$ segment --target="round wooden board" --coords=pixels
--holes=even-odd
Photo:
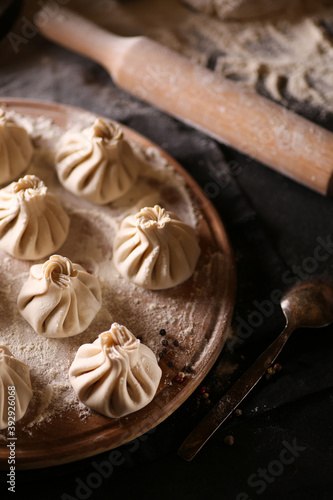
[[[220,255],[212,260],[210,267],[210,279],[207,281],[207,270],[202,279],[201,293],[196,297],[192,278],[184,284],[164,292],[166,297],[177,301],[178,305],[185,308],[190,298],[195,296],[194,331],[189,342],[178,349],[175,356],[175,347],[171,347],[167,356],[159,361],[163,373],[161,383],[155,397],[151,403],[139,411],[119,419],[110,419],[93,412],[87,419],[81,419],[76,411],[68,411],[50,422],[42,422],[33,428],[29,434],[20,430],[20,421],[16,425],[16,468],[39,468],[66,463],[95,455],[119,446],[150,430],[169,416],[183,403],[198,386],[214,364],[222,349],[229,331],[235,299],[236,275],[233,255],[224,226],[214,208],[204,195],[201,189],[183,168],[171,157],[150,141],[129,128],[123,127],[126,136],[144,147],[154,146],[185,179],[196,205],[201,213],[199,219],[198,230],[202,256],[198,262],[200,279],[201,266],[205,264],[205,255]],[[78,121],[89,112],[77,108],[46,102],[4,98],[0,100],[7,108],[32,117],[43,116],[50,119],[57,125],[64,129],[71,123]],[[0,466],[5,470],[8,466],[8,449],[5,441],[0,441]],[[185,367],[189,367],[183,384],[176,382],[175,377]],[[172,339],[177,336],[177,321],[174,327],[170,326]],[[170,359],[174,359],[173,366],[167,365]]]

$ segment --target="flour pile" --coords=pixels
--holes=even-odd
[[[249,18],[242,20],[219,19],[219,5],[232,4],[241,2],[223,2],[215,0],[186,0],[210,15],[199,14],[196,21],[192,16],[190,22],[191,26],[185,24],[182,29],[185,33],[191,34],[192,58],[200,47],[194,43],[195,33],[200,32],[200,39],[205,41],[205,52],[211,46],[211,51],[205,62],[211,68],[229,78],[242,82],[245,86],[256,89],[283,103],[287,101],[304,102],[312,107],[321,108],[323,112],[333,110],[333,6],[332,1],[293,0],[277,13],[273,8],[270,15],[253,17],[246,11]],[[254,8],[254,13],[258,14],[254,1],[242,2],[243,8],[250,3]],[[190,53],[189,48],[183,43],[184,52]],[[239,18],[242,11],[240,6],[237,12]],[[220,12],[224,12],[222,6]]]

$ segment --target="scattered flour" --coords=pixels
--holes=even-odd
[[[209,66],[217,72],[250,88],[256,89],[285,104],[293,100],[297,101],[294,105],[305,103],[315,108],[321,108],[323,115],[328,111],[333,112],[333,2],[329,0],[292,0],[288,2],[273,2],[279,8],[276,13],[271,2],[266,3],[266,17],[260,17],[261,2],[236,0],[227,2],[215,0],[216,4],[240,6],[240,10],[248,7],[247,14],[243,21],[218,19],[218,11],[210,11],[211,16],[203,15],[190,17],[183,24],[179,32],[174,33],[174,38],[183,40],[178,48],[187,55],[201,63]],[[204,5],[215,3],[203,0],[197,3]]]
[[[200,65],[207,66],[216,72],[245,86],[263,93],[279,102],[297,107],[306,104],[322,112],[333,112],[333,4],[332,0],[248,0],[150,0],[136,2],[111,1],[95,0],[93,8],[88,0],[79,0],[78,10],[112,31],[126,35],[144,34],[176,51],[181,53]]]

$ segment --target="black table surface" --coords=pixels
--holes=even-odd
[[[259,164],[253,160],[211,139],[116,88],[105,70],[97,64],[46,41],[38,35],[32,36],[15,51],[8,37],[3,35],[0,45],[0,97],[40,99],[78,106],[119,121],[148,137],[177,159],[199,183],[217,209],[227,229],[237,261],[237,294],[233,325],[236,340],[226,345],[219,359],[204,382],[210,395],[211,405],[206,405],[198,390],[172,415],[149,433],[113,451],[73,463],[45,469],[16,472],[16,498],[53,499],[187,499],[333,499],[333,370],[333,330],[331,326],[319,330],[305,329],[295,332],[278,359],[283,369],[270,380],[263,379],[241,406],[242,415],[228,420],[190,464],[177,456],[177,449],[188,434],[232,383],[278,334],[285,324],[281,310],[272,299],[272,294],[285,291],[296,281],[332,276],[333,254],[333,201],[309,190]],[[297,112],[333,131],[332,116],[323,117],[319,110],[298,106]],[[7,489],[5,473],[1,473],[1,498],[10,498]],[[319,245],[327,258],[319,262],[315,257]],[[234,444],[228,447],[224,440],[227,435],[234,436]],[[237,368],[228,374],[223,369],[228,363]]]

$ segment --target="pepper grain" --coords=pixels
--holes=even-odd
[[[224,443],[228,446],[232,446],[234,443],[234,437],[231,435],[227,435],[224,439]]]

